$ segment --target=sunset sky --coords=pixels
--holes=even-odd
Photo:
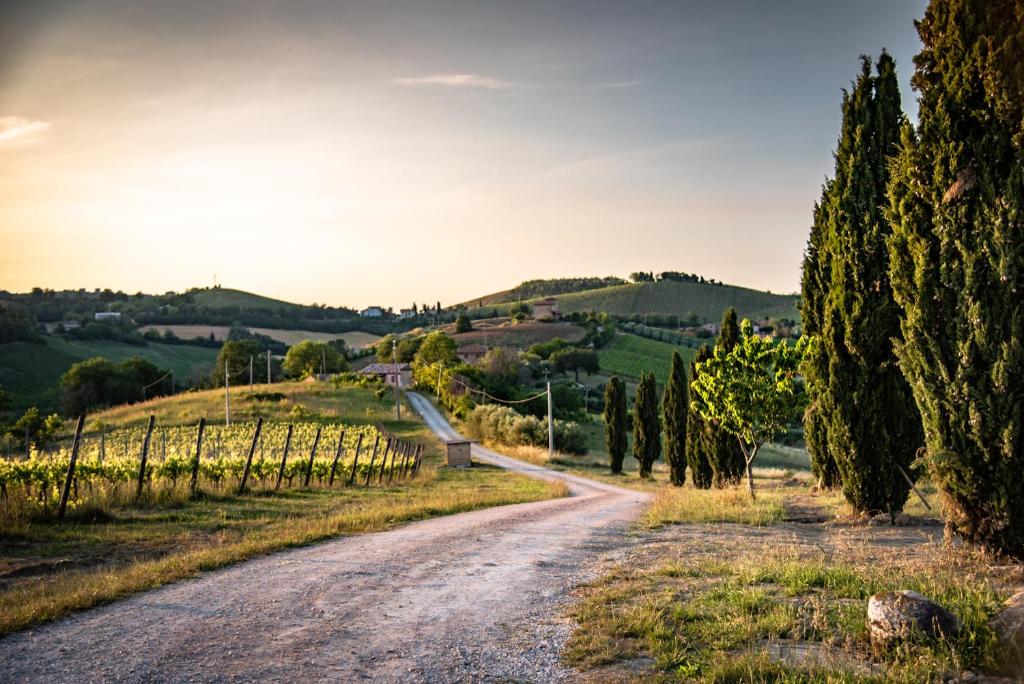
[[[858,55],[888,48],[897,61],[907,111],[915,112],[909,78],[918,42],[912,21],[923,14],[924,0],[745,2],[410,1],[404,2],[54,2],[0,3],[0,289],[104,287],[153,293],[212,284],[214,273],[223,285],[304,303],[408,306],[412,301],[454,303],[540,276],[621,275],[637,270],[681,270],[777,292],[795,292],[813,204],[832,165],[841,93],[859,69]]]

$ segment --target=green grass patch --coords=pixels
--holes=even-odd
[[[569,663],[584,670],[647,657],[655,661],[652,670],[640,678],[669,681],[750,682],[805,682],[934,681],[966,671],[991,672],[996,666],[997,646],[988,622],[999,608],[1003,592],[984,580],[965,582],[962,574],[943,568],[880,568],[760,557],[731,562],[682,556],[670,562],[644,567],[621,568],[592,584],[572,614],[579,626],[566,645],[565,656]],[[880,657],[873,656],[866,629],[866,600],[873,592],[907,588],[918,590],[952,610],[964,624],[960,637],[930,645],[908,643]],[[780,656],[780,646],[815,657],[789,658]]]

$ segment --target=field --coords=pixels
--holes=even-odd
[[[667,383],[673,350],[678,350],[687,365],[693,357],[695,351],[687,347],[673,345],[655,340],[651,340],[627,333],[618,333],[612,343],[598,351],[602,375],[618,375],[630,378],[638,378],[643,371],[653,372],[659,384]]]
[[[253,327],[248,327],[250,331],[264,335],[290,346],[306,339],[325,342],[342,338],[350,349],[359,349],[372,345],[379,341],[380,336],[361,331],[356,331],[341,333],[329,333],[300,330],[288,330]],[[159,324],[144,326],[138,330],[143,333],[153,330],[162,333],[166,330],[170,330],[179,338],[185,340],[197,337],[207,338],[212,334],[216,340],[225,340],[229,332],[229,326],[199,325],[168,325]]]
[[[557,297],[562,314],[584,311],[600,311],[619,316],[658,314],[686,318],[695,313],[702,323],[720,321],[723,311],[734,306],[740,318],[760,319],[768,317],[798,319],[795,296],[775,295],[760,291],[728,285],[722,286],[685,282],[663,281],[652,283],[622,285],[561,295]]]
[[[53,516],[54,490],[32,485],[31,505],[14,509],[20,484],[9,484],[9,498],[0,503],[4,551],[0,564],[0,635],[217,567],[282,548],[306,544],[334,536],[386,529],[406,521],[491,506],[542,499],[564,494],[564,488],[483,466],[466,471],[442,468],[443,445],[407,407],[400,422],[393,419],[391,399],[378,400],[370,390],[319,383],[282,383],[234,393],[235,420],[249,420],[258,415],[267,419],[267,457],[277,459],[283,422],[294,423],[304,436],[292,445],[293,461],[303,467],[309,456],[311,425],[336,433],[340,425],[372,431],[375,424],[408,442],[425,447],[422,467],[416,478],[364,485],[360,475],[352,487],[340,480],[330,488],[315,475],[308,489],[298,479],[275,493],[271,477],[257,478],[245,494],[237,495],[237,473],[226,472],[219,483],[203,472],[198,495],[190,496],[184,479],[174,483],[156,475],[138,499],[130,481],[100,495],[100,483],[84,478],[77,484],[83,500],[71,506],[67,521],[60,523]],[[185,424],[187,432],[201,415],[213,422],[223,415],[223,392],[209,391],[161,399],[94,414],[86,427],[91,430],[104,423],[109,459],[123,459],[121,434],[137,436],[149,413],[156,416],[159,426]],[[236,458],[246,439],[226,439],[220,443],[212,435],[204,456],[204,468],[226,458]],[[155,471],[180,455],[169,449],[165,455],[160,432],[154,434],[149,458]],[[127,451],[129,460],[136,458],[137,441]],[[95,433],[86,449],[92,454],[97,447]],[[252,424],[232,429],[245,433]],[[43,504],[35,500],[41,490]]]
[[[150,343],[143,347],[111,341],[66,340],[56,336],[45,336],[46,345],[19,342],[0,345],[0,384],[14,395],[13,407],[16,412],[37,404],[41,409],[54,410],[59,402],[58,384],[61,376],[73,364],[92,357],[101,356],[115,362],[138,356],[148,360],[160,367],[171,370],[178,382],[211,371],[218,350],[199,346]]]
[[[273,309],[290,308],[295,307],[295,304],[239,290],[218,287],[216,288],[200,290],[193,293],[194,300],[203,306],[215,308],[228,307]]]
[[[525,350],[535,344],[557,338],[561,338],[569,342],[577,342],[585,336],[584,328],[568,322],[540,322],[531,320],[520,323],[514,323],[505,318],[473,320],[474,331],[452,335],[453,327],[448,331],[460,347],[472,344],[479,344],[487,346],[503,346]]]

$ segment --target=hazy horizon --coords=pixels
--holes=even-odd
[[[294,302],[405,307],[413,301],[453,303],[506,289],[531,278],[626,275],[635,270],[682,270],[733,284],[780,293],[795,292],[814,201],[832,168],[841,93],[858,71],[860,55],[890,50],[897,62],[906,111],[917,111],[908,83],[918,42],[912,21],[922,15],[925,2],[754,3],[643,2],[629,8],[612,2],[308,2],[138,3],[111,1],[5,4],[0,15],[0,290],[104,288],[158,293],[214,283]]]

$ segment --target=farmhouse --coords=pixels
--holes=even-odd
[[[406,363],[373,363],[360,370],[359,373],[367,375],[375,375],[379,377],[389,386],[393,386],[397,383],[399,387],[405,387],[410,385],[412,381],[412,370],[410,365]]]
[[[121,318],[121,312],[115,312],[109,311],[107,312],[98,312],[94,314],[94,319],[97,321],[119,321]]]
[[[488,351],[488,347],[477,344],[471,344],[458,349],[456,355],[460,360],[467,364],[476,364],[485,356]]]
[[[383,316],[384,312],[383,308],[379,306],[370,306],[360,311],[360,316],[368,318],[374,318]]]
[[[546,298],[532,304],[534,318],[539,321],[550,320],[555,320],[559,318],[560,314],[557,300],[553,298]]]
[[[417,315],[417,311],[411,308],[407,309],[404,308],[400,310],[400,318],[403,319],[413,318]]]

